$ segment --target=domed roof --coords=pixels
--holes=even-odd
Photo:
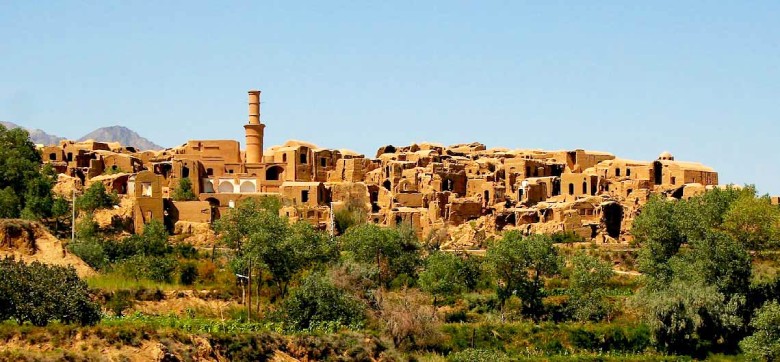
[[[662,160],[672,160],[674,159],[673,155],[669,152],[668,151],[664,151],[659,155],[659,159]]]

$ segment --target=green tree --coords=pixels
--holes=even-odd
[[[378,271],[377,276],[379,285],[387,284],[397,277],[404,275],[412,278],[416,277],[417,268],[421,265],[420,246],[413,231],[407,228],[385,228],[372,224],[361,224],[350,228],[341,238],[342,249],[355,261],[374,265]]]
[[[755,316],[749,324],[754,330],[753,334],[740,342],[740,346],[747,357],[751,360],[775,361],[780,359],[780,305],[777,301],[773,301],[766,304],[756,311]]]
[[[108,193],[102,182],[95,182],[89,186],[82,196],[78,197],[76,201],[76,205],[77,209],[91,213],[99,209],[105,208],[109,208],[119,203],[118,196],[114,193]]]
[[[753,195],[746,195],[735,200],[730,206],[729,210],[725,213],[723,223],[723,229],[730,234],[747,248],[754,250],[758,250],[773,247],[777,247],[780,240],[780,208],[774,205],[772,205],[768,197],[756,197]]]
[[[55,221],[55,231],[59,231],[60,226],[63,222],[63,219],[69,219],[71,215],[71,205],[69,201],[61,197],[56,197],[53,202],[51,214]]]
[[[27,189],[24,196],[25,204],[21,214],[23,218],[31,220],[39,220],[51,216],[54,204],[54,199],[51,191],[56,179],[54,171],[50,165],[45,165],[38,176],[27,181]]]
[[[569,307],[572,315],[576,320],[583,321],[593,320],[597,321],[603,319],[608,313],[610,308],[606,299],[606,289],[608,281],[614,274],[610,264],[588,255],[584,253],[579,253],[572,258],[572,267],[569,288]]]
[[[297,273],[316,265],[324,263],[337,257],[337,248],[324,233],[301,221],[291,225],[288,219],[279,216],[279,199],[270,197],[259,200],[250,199],[243,202],[217,222],[216,228],[222,244],[234,249],[235,254],[230,263],[234,272],[246,275],[250,261],[258,269],[266,274],[277,288],[280,296],[286,296],[289,283]],[[262,279],[257,277],[258,282]]]
[[[542,278],[558,274],[560,270],[560,260],[550,237],[543,235],[534,235],[524,238],[518,231],[509,231],[497,242],[488,248],[485,262],[491,270],[497,282],[497,295],[502,306],[512,296],[516,296],[522,299],[522,313],[537,318],[541,317],[543,310],[543,302],[542,304],[544,282]]]
[[[29,219],[38,219],[45,218],[51,215],[52,198],[51,188],[54,183],[54,171],[49,167],[41,168],[42,159],[34,144],[30,141],[28,132],[20,128],[8,130],[0,124],[0,217],[11,218],[22,216]]]
[[[703,356],[729,339],[734,331],[738,329],[744,324],[739,312],[740,301],[734,298],[730,300],[713,286],[700,283],[692,283],[676,280],[660,291],[641,290],[636,296],[634,301],[641,312],[644,320],[651,328],[653,339],[659,349],[670,353]]]
[[[467,268],[466,261],[458,255],[451,253],[439,251],[435,251],[428,256],[425,261],[425,269],[419,274],[419,285],[422,290],[431,294],[434,296],[434,306],[440,297],[455,296],[469,289],[466,277],[462,271]]]
[[[197,200],[197,196],[194,194],[191,180],[187,177],[179,179],[177,184],[172,193],[172,199],[175,201],[190,201]]]
[[[19,216],[20,211],[21,201],[12,187],[8,186],[0,190],[0,218],[15,218]]]
[[[749,187],[744,189],[713,190],[687,200],[671,201],[654,198],[645,207],[635,221],[634,233],[642,248],[639,254],[639,264],[646,283],[634,299],[644,319],[650,326],[659,348],[673,353],[702,354],[711,351],[733,352],[737,348],[736,343],[744,334],[750,313],[747,297],[751,293],[750,282],[752,271],[751,259],[744,244],[734,239],[734,233],[724,226],[730,218],[729,213],[740,208],[740,200],[755,198],[755,190]],[[690,288],[684,294],[680,291],[684,288]]]
[[[359,327],[365,319],[365,307],[357,300],[337,287],[323,275],[316,273],[304,278],[300,286],[294,289],[284,303],[285,321],[291,325],[293,329],[298,331],[322,328],[326,329],[339,326],[352,327]]]

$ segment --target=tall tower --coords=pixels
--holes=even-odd
[[[246,137],[246,150],[245,163],[250,164],[257,164],[262,162],[263,156],[263,141],[265,125],[260,122],[260,95],[261,91],[257,90],[250,90],[248,93],[248,98],[249,122],[244,126]]]

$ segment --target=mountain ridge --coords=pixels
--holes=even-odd
[[[141,150],[160,150],[165,148],[141,136],[136,132],[126,127],[115,125],[116,126],[101,127],[77,139],[77,141],[84,141],[90,139],[101,142],[118,142],[124,146],[129,146]],[[51,145],[59,144],[59,142],[69,138],[49,134],[42,130],[24,127],[14,123],[5,121],[0,121],[2,125],[9,129],[22,128],[29,132],[31,141],[36,144]]]
[[[90,139],[101,142],[118,142],[124,146],[130,146],[140,150],[159,150],[164,148],[141,136],[136,132],[124,126],[115,125],[115,126],[102,127],[97,129],[78,139],[78,141],[84,141]]]

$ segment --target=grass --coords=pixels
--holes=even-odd
[[[90,288],[99,289],[106,291],[113,291],[127,289],[141,289],[141,288],[150,290],[159,289],[163,291],[172,291],[184,289],[191,289],[176,284],[156,282],[151,280],[141,279],[137,280],[120,275],[118,273],[112,272],[113,273],[101,274],[86,278],[86,281]]]

